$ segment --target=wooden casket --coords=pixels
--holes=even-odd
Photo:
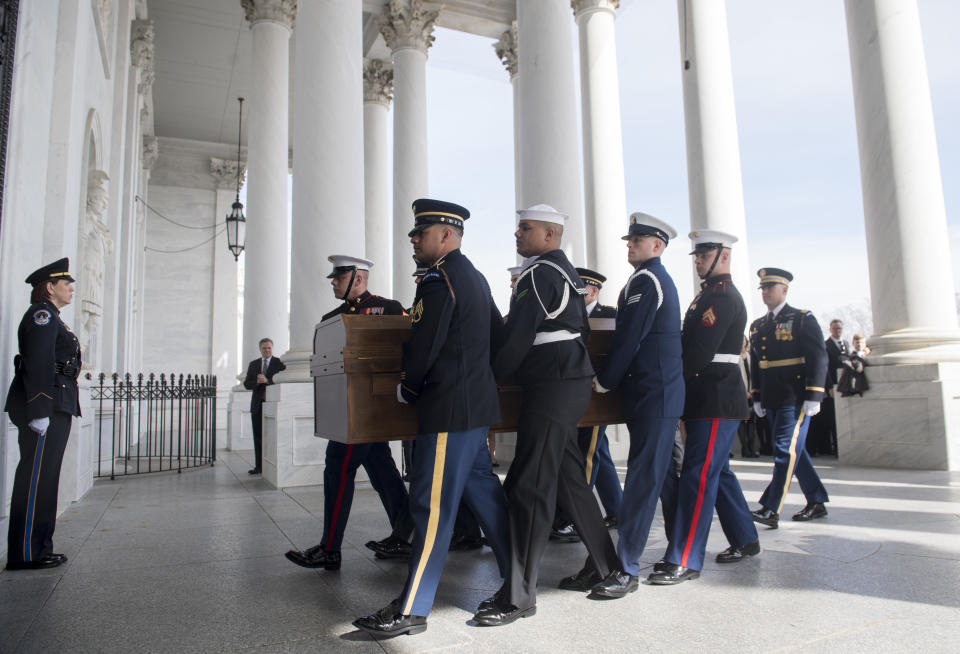
[[[417,431],[416,407],[396,401],[396,388],[400,378],[402,344],[409,337],[410,317],[404,316],[339,315],[316,325],[311,370],[314,383],[315,436],[346,443],[361,443],[415,438]],[[588,407],[579,424],[585,426],[605,425],[626,422],[621,413],[619,393],[614,391],[604,394],[593,393]],[[521,388],[509,382],[498,386],[502,423],[492,427],[494,431],[516,431],[520,408]],[[592,363],[597,370],[602,366],[614,329],[614,319],[590,319],[591,329],[588,345]]]

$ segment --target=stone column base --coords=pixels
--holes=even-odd
[[[913,469],[960,470],[960,363],[943,362],[912,365],[868,366],[865,370],[870,389],[861,397],[835,397],[837,420],[839,459],[846,464]]]
[[[218,446],[230,451],[253,450],[252,426],[250,413],[251,391],[234,389],[230,392],[227,404],[226,437],[221,441],[218,433]]]
[[[314,407],[313,384],[308,382],[296,382],[268,385],[263,418],[263,478],[277,488],[322,484],[326,440],[314,437]]]

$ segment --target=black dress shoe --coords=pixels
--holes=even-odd
[[[561,527],[552,530],[550,534],[550,539],[562,542],[579,542],[580,538],[572,522]]]
[[[352,624],[356,627],[372,635],[390,637],[406,634],[412,635],[423,632],[427,629],[427,620],[425,616],[405,615],[401,613],[401,602],[398,598],[382,609],[373,614],[356,619]]]
[[[656,572],[648,576],[648,580],[651,584],[658,585],[673,585],[700,577],[700,571],[691,569],[675,564],[668,564],[668,568],[660,572]]]
[[[392,535],[380,541],[369,541],[364,545],[369,549],[373,551],[377,559],[408,559],[411,553],[411,544],[398,537]]]
[[[654,564],[653,569],[654,573],[662,572],[668,569],[672,565],[663,559],[661,559]]]
[[[808,503],[805,508],[792,516],[793,521],[807,521],[824,517],[828,515],[828,512],[823,503]]]
[[[749,556],[755,556],[762,551],[758,540],[741,547],[731,546],[717,555],[716,558],[716,563],[733,563],[738,562]]]
[[[607,515],[604,519],[605,524],[608,529],[617,528],[619,523],[618,517],[614,515]]]
[[[771,509],[761,507],[761,508],[750,513],[754,522],[766,525],[772,529],[778,529],[779,514]]]
[[[559,589],[582,592],[587,592],[603,580],[599,573],[593,567],[588,565],[583,568],[574,575],[563,578],[558,585]]]
[[[588,597],[591,599],[617,599],[637,590],[638,586],[638,577],[627,573],[618,567],[612,571],[598,583],[593,586]]]
[[[323,545],[319,544],[303,551],[291,550],[285,553],[285,557],[292,562],[302,567],[314,569],[319,568],[323,568],[327,570],[339,570],[341,566],[341,553],[326,551]]]
[[[501,626],[509,624],[521,618],[531,617],[536,614],[536,605],[521,609],[509,603],[495,595],[492,602],[484,601],[474,616],[475,623],[482,626]]]
[[[478,537],[462,536],[454,536],[451,540],[448,550],[451,551],[469,551],[479,549],[481,549],[486,542],[482,536]]]
[[[256,468],[256,467],[249,470],[248,469],[248,474],[251,475],[258,475],[262,474],[261,472],[261,468]]]
[[[51,568],[59,566],[63,564],[67,561],[67,557],[62,554],[52,554],[30,561],[8,561],[6,565],[6,570],[17,570],[40,569]]]

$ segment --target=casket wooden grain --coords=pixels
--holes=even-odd
[[[402,346],[409,336],[410,318],[406,316],[364,316],[338,315],[316,326],[311,371],[314,382],[315,436],[347,443],[361,443],[414,438],[417,430],[416,407],[399,403],[396,398],[396,387],[399,382]],[[581,426],[623,423],[619,395],[616,391],[605,394],[593,393],[590,404],[581,421]],[[614,319],[590,319],[591,329],[588,346],[594,368],[601,366],[608,350],[614,327]],[[494,426],[494,431],[515,431],[520,410],[521,394],[520,387],[507,383],[499,386],[502,423]]]

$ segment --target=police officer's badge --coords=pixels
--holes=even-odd
[[[38,309],[34,314],[33,318],[36,325],[40,326],[44,326],[50,323],[51,315],[49,311],[45,309]]]
[[[717,320],[717,316],[712,306],[711,306],[702,314],[701,318],[701,322],[704,326],[711,327],[715,324]]]
[[[423,304],[421,298],[417,303],[411,310],[410,314],[412,318],[412,323],[415,324],[419,322],[422,318],[423,314]]]

